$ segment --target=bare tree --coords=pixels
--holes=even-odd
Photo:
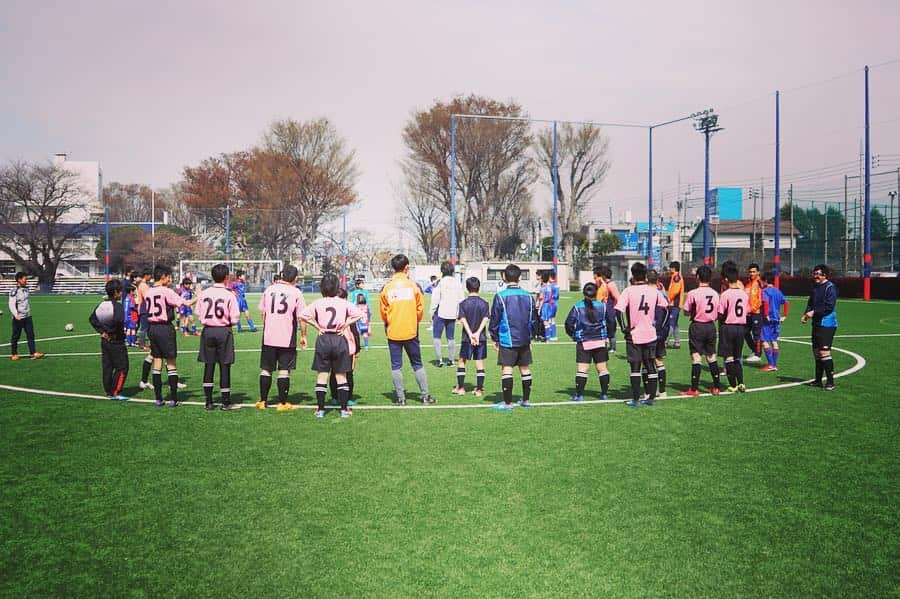
[[[403,196],[401,201],[402,217],[410,226],[414,236],[428,262],[437,262],[442,256],[446,256],[449,247],[448,238],[448,218],[441,206],[430,198],[416,191],[421,186],[415,185],[407,185],[405,190],[399,191]],[[413,172],[408,174],[413,177]]]
[[[568,264],[573,264],[575,249],[575,238],[581,232],[584,212],[591,199],[600,188],[610,168],[609,153],[609,143],[599,127],[591,125],[576,126],[567,123],[559,126],[557,147],[559,176],[558,199],[559,223],[563,256]],[[553,169],[552,130],[548,129],[540,134],[536,143],[541,167],[548,175],[548,180],[552,186]]]
[[[502,241],[523,232],[525,223],[531,212],[530,186],[535,178],[534,167],[527,154],[532,141],[527,123],[522,121],[459,119],[456,133],[456,234],[458,245],[474,257],[491,258],[496,257]],[[504,103],[478,96],[456,97],[448,103],[435,102],[428,110],[414,113],[404,129],[403,139],[408,151],[402,164],[408,195],[417,202],[429,202],[449,217],[451,198],[449,190],[450,114],[473,114],[497,116],[524,116],[522,108],[514,102]]]
[[[37,276],[42,290],[52,289],[60,262],[71,256],[71,249],[82,235],[89,231],[93,224],[73,221],[84,220],[84,209],[89,201],[87,193],[79,184],[79,176],[63,167],[51,164],[36,164],[24,162],[13,162],[0,169],[0,249],[8,255],[28,273]]]

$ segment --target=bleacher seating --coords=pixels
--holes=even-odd
[[[51,292],[52,294],[67,295],[104,295],[105,278],[61,278],[56,281]],[[0,279],[0,293],[7,295],[15,287],[16,283],[13,278]],[[39,293],[39,285],[36,277],[28,278],[28,286],[32,293]]]

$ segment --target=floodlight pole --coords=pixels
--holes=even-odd
[[[712,109],[709,109],[692,115],[699,120],[695,123],[695,129],[703,133],[705,141],[704,196],[704,264],[709,265],[713,264],[710,254],[710,230],[709,226],[710,210],[709,175],[709,141],[712,134],[722,129],[717,126],[718,118]]]
[[[225,244],[226,264],[230,264],[231,257],[230,234],[230,206],[226,206],[225,238]]]
[[[455,143],[456,133],[456,123],[455,114],[450,114],[450,162],[449,183],[450,205],[450,263],[456,265],[456,227],[455,204],[455,179],[456,157]]]
[[[347,211],[345,210],[343,214],[342,237],[342,247],[341,270],[342,274],[341,283],[343,289],[347,290]]]
[[[774,227],[775,231],[774,240],[774,254],[773,258],[774,284],[776,288],[780,288],[780,92],[776,89],[775,96],[775,194]]]
[[[866,64],[864,71],[865,100],[864,104],[865,114],[865,167],[864,224],[864,285],[863,289],[865,301],[869,301],[871,297],[871,224],[870,201],[870,172],[871,168],[870,159],[870,120],[869,97],[869,68]]]
[[[558,273],[559,244],[558,235],[558,159],[558,143],[557,122],[553,121],[552,168],[553,204],[553,255],[552,260],[554,273]]]
[[[110,279],[110,215],[109,206],[106,204],[105,209],[105,277],[107,283]]]

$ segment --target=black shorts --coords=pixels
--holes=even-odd
[[[202,331],[198,356],[198,361],[203,363],[212,364],[234,364],[234,340],[231,327],[219,326],[205,326]]]
[[[582,341],[581,342],[576,343],[576,363],[582,364],[599,363],[608,362],[608,351],[606,346],[590,350],[584,350]]]
[[[177,347],[175,331],[171,323],[149,323],[148,335],[150,344],[152,358],[171,359],[177,358]]]
[[[689,346],[690,352],[708,356],[716,353],[716,340],[717,336],[715,322],[691,322],[689,329]]]
[[[460,346],[459,358],[465,360],[482,360],[486,359],[487,353],[487,344],[486,339],[482,340],[477,346],[472,346],[467,336],[464,336]]]
[[[719,330],[718,353],[721,357],[725,358],[730,357],[737,358],[741,357],[744,341],[746,335],[747,329],[746,325],[730,324],[722,324]]]
[[[657,342],[654,341],[642,344],[636,344],[630,341],[626,342],[626,353],[628,362],[633,363],[645,363],[656,358],[656,348]]]
[[[276,347],[263,344],[260,356],[260,368],[271,373],[277,370],[294,370],[296,367],[296,347]]]
[[[533,362],[530,344],[525,346],[509,348],[500,346],[498,354],[498,365],[507,367],[520,366],[518,367],[529,366]]]
[[[813,325],[812,330],[812,340],[813,350],[817,351],[824,350],[830,350],[832,345],[833,339],[837,329],[833,327],[826,327],[818,325]]]
[[[316,341],[315,354],[311,369],[317,372],[325,372],[346,373],[352,369],[352,361],[347,340],[343,335],[334,333],[320,333]]]

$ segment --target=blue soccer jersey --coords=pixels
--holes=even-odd
[[[789,303],[782,292],[776,287],[769,285],[762,292],[763,308],[763,316],[766,321],[776,323],[780,323],[781,317],[782,307]],[[787,311],[785,308],[785,315],[787,315]]]

